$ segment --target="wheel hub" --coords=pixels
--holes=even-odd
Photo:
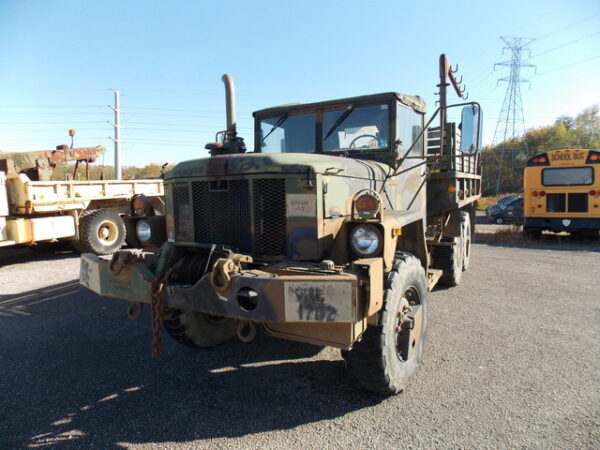
[[[397,319],[396,334],[396,349],[398,358],[402,361],[407,361],[411,359],[418,350],[418,344],[421,337],[421,331],[423,316],[422,306],[418,303],[418,295],[414,288],[409,288],[405,293],[401,300]]]
[[[100,224],[98,228],[97,237],[106,245],[110,245],[117,241],[118,235],[118,231],[117,227],[114,223],[106,221]]]

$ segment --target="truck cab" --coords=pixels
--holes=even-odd
[[[207,146],[212,156],[179,163],[164,176],[166,210],[164,239],[147,222],[143,238],[160,247],[158,252],[142,254],[121,251],[110,260],[87,254],[82,257],[80,283],[100,294],[130,301],[132,310],[142,303],[151,303],[154,330],[153,353],[158,355],[161,322],[173,339],[190,346],[204,348],[222,344],[237,336],[242,341],[251,342],[259,328],[274,337],[340,348],[350,370],[366,388],[383,393],[399,393],[415,373],[421,359],[427,322],[427,292],[444,273],[464,271],[465,229],[461,207],[470,206],[479,194],[458,174],[463,166],[457,164],[458,153],[456,135],[446,131],[445,119],[433,154],[428,143],[425,103],[418,97],[391,92],[315,103],[283,105],[254,112],[254,149],[250,152],[236,132],[232,80],[227,74],[224,79],[228,99],[227,130],[219,133],[220,140]],[[430,182],[436,186],[435,215],[430,216],[427,188]],[[481,119],[478,114],[466,115],[461,129],[474,130]],[[475,156],[477,135],[473,135],[468,151]],[[440,246],[437,256],[431,252],[431,246]],[[445,268],[435,270],[434,258]]]

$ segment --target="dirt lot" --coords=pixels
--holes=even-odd
[[[91,448],[328,448],[600,448],[600,243],[571,242],[548,238],[532,245],[520,242],[474,244],[471,267],[458,288],[435,290],[431,295],[430,331],[423,365],[409,388],[399,396],[384,398],[357,390],[349,379],[338,352],[264,337],[249,345],[235,342],[210,351],[193,351],[163,337],[163,353],[157,360],[150,357],[150,322],[148,310],[137,323],[125,319],[126,303],[99,297],[77,286],[78,257],[69,253],[46,258],[24,250],[0,250],[0,448],[44,447]]]

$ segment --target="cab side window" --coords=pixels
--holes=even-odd
[[[397,106],[398,114],[397,135],[400,142],[400,152],[402,156],[411,146],[423,129],[423,115],[407,108],[405,106],[398,102]],[[424,157],[423,136],[421,136],[418,142],[413,146],[409,156],[418,157]]]

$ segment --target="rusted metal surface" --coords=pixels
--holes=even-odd
[[[97,158],[103,154],[105,150],[102,146],[93,147],[71,148],[64,146],[60,146],[60,148],[53,150],[46,150],[27,152],[4,153],[0,154],[0,169],[10,175],[22,173],[26,174],[32,181],[49,181],[52,174],[52,170],[57,164],[74,161],[78,163],[83,162],[88,163],[95,162]]]

